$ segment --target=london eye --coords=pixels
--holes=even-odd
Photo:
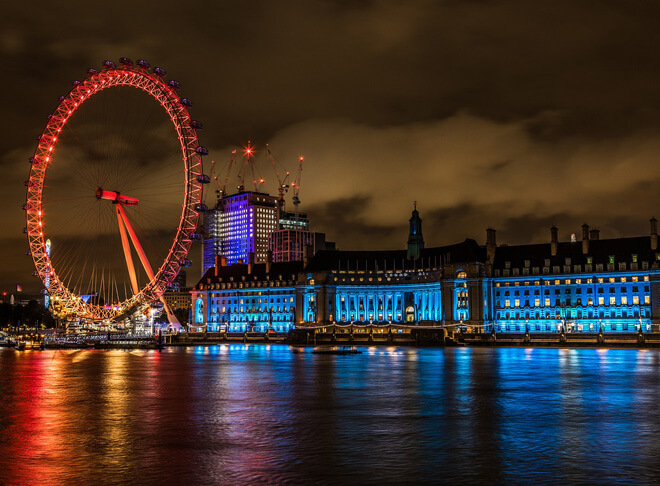
[[[122,58],[118,64],[106,60],[100,70],[90,69],[83,81],[73,81],[71,90],[60,98],[56,108],[49,116],[32,158],[25,205],[27,238],[36,276],[42,280],[56,315],[67,320],[109,321],[122,319],[157,302],[182,268],[191,265],[187,256],[193,241],[200,237],[196,232],[199,214],[203,210],[202,187],[210,180],[203,172],[203,156],[209,152],[198,143],[197,131],[203,127],[189,115],[192,101],[179,95],[180,84],[175,80],[166,81],[166,71],[158,67],[151,68],[147,61]]]

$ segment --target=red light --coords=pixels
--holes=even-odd
[[[2,293],[3,296],[7,296],[7,292],[6,291]]]
[[[247,157],[251,157],[254,153],[254,148],[255,147],[251,146],[251,141],[248,141],[248,143],[246,147],[244,147],[243,151],[245,156]]]

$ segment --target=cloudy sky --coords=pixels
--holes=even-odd
[[[4,6],[0,26],[0,52],[3,60],[0,155],[3,213],[0,287],[10,290],[17,283],[36,289],[22,231],[27,163],[48,115],[73,81],[106,59],[143,58],[163,68],[183,86],[181,93],[196,102],[191,114],[205,125],[199,136],[218,166],[227,162],[232,149],[252,140],[258,149],[268,142],[279,162],[293,170],[298,155],[306,156],[300,199],[316,231],[322,231],[342,249],[403,248],[407,235],[407,223],[414,199],[418,201],[427,246],[450,244],[470,237],[484,243],[486,226],[498,229],[498,243],[546,242],[551,224],[557,225],[564,240],[584,222],[601,229],[601,237],[647,234],[649,217],[659,215],[660,149],[660,31],[660,4],[646,1],[523,0],[371,1],[348,0],[173,2],[72,2],[12,2]]]

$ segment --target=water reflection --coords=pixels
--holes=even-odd
[[[528,482],[548,484],[604,482],[655,483],[660,473],[657,405],[660,401],[660,352],[654,351],[580,349],[427,349],[370,347],[360,356],[293,354],[287,346],[239,344],[149,351],[28,351],[0,350],[0,484],[52,483],[191,484],[233,484],[263,482],[301,484],[405,484],[449,482],[502,484]]]

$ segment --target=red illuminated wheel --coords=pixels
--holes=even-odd
[[[44,283],[56,313],[68,319],[109,320],[124,316],[143,306],[157,301],[182,267],[191,264],[187,257],[192,241],[199,238],[196,231],[202,197],[202,188],[209,178],[203,174],[202,157],[208,151],[199,145],[196,131],[202,126],[190,117],[188,110],[192,103],[178,95],[179,83],[164,80],[165,72],[141,60],[135,64],[123,57],[119,66],[107,60],[101,71],[90,69],[84,82],[75,81],[49,118],[32,158],[25,207],[29,248],[36,269],[35,273]]]

